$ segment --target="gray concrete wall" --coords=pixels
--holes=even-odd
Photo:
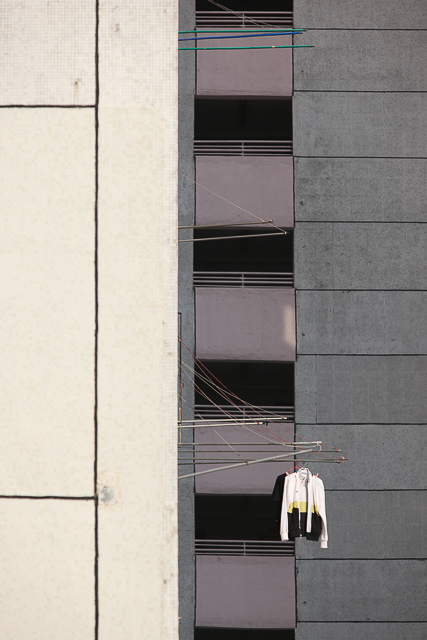
[[[195,57],[195,52],[180,52],[178,60],[179,66],[179,112],[178,169],[183,175],[178,175],[178,193],[179,225],[193,225],[195,217],[195,185],[188,178],[195,179],[193,151],[194,129]],[[195,610],[194,489],[194,478],[178,480],[178,522],[179,544],[179,640],[194,640]],[[178,306],[182,325],[182,340],[193,353],[195,349],[194,328],[193,264],[193,244],[188,242],[179,244]],[[192,381],[187,375],[182,375],[182,420],[189,420],[193,418],[194,393],[192,389]],[[188,30],[195,28],[195,0],[179,0],[179,29]],[[194,472],[194,466],[188,465],[178,467],[179,476]],[[182,441],[193,441],[193,431],[189,429],[182,429]],[[192,238],[192,230],[183,230],[179,232],[179,239]],[[191,363],[188,352],[182,347],[181,356],[183,362]]]
[[[355,92],[349,91],[315,92],[306,90],[294,93],[294,156],[387,157],[415,157],[422,158],[426,157],[427,131],[427,94],[419,92]]]
[[[197,94],[201,96],[242,96],[246,97],[257,96],[266,96],[275,97],[292,95],[292,49],[274,50],[251,50],[231,51],[223,50],[216,52],[207,51],[197,53]],[[250,46],[288,46],[292,44],[292,37],[288,36],[276,37],[254,37],[237,40],[211,40],[199,41],[198,47]]]
[[[264,557],[214,556],[197,556],[197,626],[235,628],[256,628],[260,629],[277,628],[292,628],[295,624],[295,613],[294,600],[295,596],[294,557]]]
[[[295,297],[293,289],[267,287],[218,288],[210,287],[196,287],[196,331],[197,357],[201,359],[263,361],[295,361]]]
[[[325,481],[330,546],[326,550],[306,541],[297,541],[297,640],[347,640],[424,638],[427,632],[424,599],[426,559],[424,525],[427,515],[425,457],[427,442],[427,332],[425,328],[427,262],[425,212],[427,175],[425,67],[423,57],[427,19],[424,1],[348,0],[295,0],[295,25],[311,28],[306,35],[316,49],[294,51],[294,88],[295,264],[297,349],[295,395],[297,434],[340,448],[348,461],[342,464],[310,463],[310,469]]]
[[[298,291],[297,301],[299,314],[298,333],[299,353],[304,354],[325,354],[348,355],[357,354],[380,355],[427,355],[427,332],[424,321],[427,316],[427,291]]]
[[[323,158],[309,157],[295,159],[295,193],[299,195],[295,203],[295,221],[350,222],[425,222],[425,205],[427,194],[427,159],[399,158],[390,159],[366,158]]]
[[[303,48],[294,50],[295,62],[294,89],[298,91],[371,91],[375,92],[390,91],[424,91],[427,83],[427,69],[424,63],[427,40],[427,31],[376,30],[358,30],[342,29],[334,31],[326,30],[310,30],[306,37],[307,43],[315,45],[315,52]],[[347,27],[352,27],[349,21]]]
[[[299,640],[335,640],[378,640],[378,638],[387,638],[387,640],[401,640],[406,637],[411,638],[411,640],[424,640],[427,636],[427,623],[369,623],[325,623],[321,624],[311,623],[300,623],[298,626],[298,636]]]
[[[349,25],[353,29],[409,29],[413,30],[422,29],[427,29],[427,17],[424,0],[377,0],[373,2],[369,0],[361,0],[356,3],[351,0],[325,0],[321,2],[311,2],[307,0],[295,0],[294,5],[294,26],[312,29],[348,29]]]

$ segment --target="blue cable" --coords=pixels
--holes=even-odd
[[[292,35],[302,33],[302,31],[294,32],[281,32],[254,34],[243,35],[231,36],[209,36],[186,38],[178,38],[178,41],[205,40],[206,39],[224,39],[237,38],[260,37],[268,36],[285,35]]]

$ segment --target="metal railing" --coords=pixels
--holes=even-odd
[[[209,28],[243,28],[264,28],[293,27],[293,12],[278,11],[278,12],[265,11],[237,12],[241,15],[237,16],[231,13],[218,11],[196,11],[196,29]]]
[[[283,272],[224,272],[202,271],[195,271],[193,277],[193,285],[199,287],[286,287],[293,288],[293,273]]]
[[[203,140],[194,140],[194,153],[197,157],[201,155],[208,156],[290,156],[293,152],[293,146],[292,141],[257,141]]]
[[[294,556],[295,554],[295,543],[291,541],[278,542],[272,541],[253,541],[231,540],[195,540],[195,551],[196,555],[210,555],[233,556]]]
[[[277,422],[279,418],[286,419],[286,422],[294,420],[294,406],[260,406],[256,408],[247,407],[246,405],[218,405],[215,407],[211,405],[195,404],[194,410],[196,418],[202,418],[207,420],[226,419],[227,415],[233,418],[237,418],[241,419],[248,418],[262,422]]]

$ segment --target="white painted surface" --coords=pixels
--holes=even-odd
[[[0,105],[82,105],[95,103],[95,34],[96,4],[94,0],[2,0],[0,10],[1,29],[0,50],[1,83],[0,98]]]
[[[135,0],[102,0],[100,6],[99,210],[99,480],[110,479],[112,492],[120,498],[99,507],[99,640],[177,639],[177,469],[176,465],[177,285],[176,245],[177,211],[177,97],[176,2],[146,3]]]
[[[0,429],[2,446],[0,484],[0,495],[52,495],[85,496],[93,494],[94,418],[94,316],[95,302],[94,279],[94,165],[95,153],[94,112],[89,110],[42,109],[13,109],[0,109],[0,205],[2,225],[0,236],[0,353],[2,364],[0,371]]]
[[[279,288],[249,288],[210,288],[196,287],[196,333],[197,357],[201,359],[238,360],[295,361],[295,295],[293,289]]]
[[[2,580],[0,596],[1,637],[8,640],[93,640],[95,623],[94,604],[94,501],[54,500],[2,500],[0,502],[0,561]]]

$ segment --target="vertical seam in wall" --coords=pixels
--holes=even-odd
[[[98,105],[99,107],[99,0],[95,0],[95,12],[96,16],[95,31],[95,145],[95,208],[94,212],[95,230],[95,252],[94,256],[95,268],[95,341],[94,364],[94,523],[95,527],[94,534],[94,586],[95,610],[94,633],[95,640],[98,640],[99,632],[99,606],[98,557],[99,553],[98,540],[98,503],[97,490],[98,444],[98,329],[98,221],[98,144],[99,122]]]
[[[298,353],[297,348],[297,291],[295,285],[295,267],[296,263],[295,258],[295,169],[294,146],[294,129],[293,125],[294,121],[294,105],[293,101],[294,93],[294,67],[295,63],[294,56],[294,48],[291,49],[292,61],[291,69],[292,81],[292,161],[292,166],[293,170],[292,179],[293,201],[293,276],[295,320],[295,347],[294,370],[294,426],[295,440],[297,431],[296,418],[297,407],[296,406],[296,370]],[[297,558],[294,556],[294,593],[295,619],[294,625],[296,630],[298,623],[298,608],[297,585]],[[291,36],[293,45],[295,41],[293,36]],[[294,456],[294,466],[296,463],[296,456]],[[294,13],[294,2],[293,4],[293,15]],[[294,25],[294,14],[293,16],[293,27]]]

